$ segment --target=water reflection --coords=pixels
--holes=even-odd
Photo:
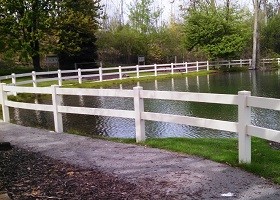
[[[132,89],[135,85],[141,86],[146,90],[174,91],[231,94],[236,94],[242,90],[247,90],[252,91],[252,95],[277,98],[280,98],[280,71],[272,72],[260,72],[251,71],[231,74],[219,74],[196,77],[164,80],[158,80],[147,82],[138,82],[136,84],[123,84],[111,87],[118,89]],[[145,112],[152,112],[190,116],[230,121],[237,121],[237,106],[188,102],[157,100],[145,99]],[[63,114],[63,122],[65,131],[75,130],[90,134],[107,136],[112,137],[135,137],[134,120],[129,119],[108,117],[67,114]],[[150,121],[146,121],[146,133],[148,137],[234,137],[235,135],[229,132],[201,128],[169,123]],[[70,106],[100,108],[128,110],[133,110],[133,98],[99,97],[77,96],[63,96],[63,105]],[[28,126],[37,126],[49,129],[53,129],[53,116],[51,112],[32,111],[19,109],[11,109],[11,116],[16,123]],[[260,109],[252,108],[252,123],[259,126],[280,130],[280,124],[279,120],[280,116],[280,112],[264,109]],[[34,103],[43,103],[50,104],[52,99],[44,99],[42,100],[36,99]]]

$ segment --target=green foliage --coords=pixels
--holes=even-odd
[[[134,1],[130,6],[129,10],[130,10],[129,18],[131,25],[131,27],[140,32],[144,34],[146,34],[156,30],[160,14],[161,14],[162,10],[158,9],[156,11],[152,11],[152,5],[154,1],[155,0],[139,0],[141,1],[134,0]]]
[[[96,6],[93,1],[87,0],[81,0],[79,1],[70,1],[62,2],[61,5],[62,10],[59,11],[59,15],[57,19],[58,25],[56,28],[59,40],[55,50],[59,56],[60,68],[65,69],[74,68],[74,63],[85,62],[94,62],[97,56],[96,53],[96,46],[95,44],[96,40],[95,33],[98,27],[96,19],[97,17],[97,11],[99,7]]]
[[[135,30],[130,28],[129,26],[121,26],[117,28],[119,29],[108,31],[100,30],[97,35],[98,41],[97,39],[97,44],[99,51],[99,55],[102,61],[113,63],[115,62],[124,63],[137,63],[137,55],[146,55],[147,49],[146,36]]]
[[[269,20],[267,26],[263,27],[262,32],[261,43],[263,48],[267,53],[271,52],[271,51],[275,53],[280,54],[280,40],[279,42],[280,34],[280,14],[274,16],[270,19]]]
[[[100,59],[104,61],[104,62],[126,64],[137,64],[137,55],[144,55],[146,58],[146,64],[151,63],[151,64],[156,63],[174,62],[174,56],[178,55],[178,57],[184,54],[182,26],[181,24],[172,23],[168,26],[163,27],[157,31],[149,32],[151,33],[144,34],[140,32],[128,25],[122,26],[109,30],[100,30],[97,34],[97,43],[99,54]]]
[[[250,29],[245,22],[246,22],[244,14],[242,11],[239,11],[232,8],[230,10],[222,8],[211,9],[203,7],[201,9],[191,10],[189,14],[186,18],[185,25],[185,46],[189,51],[194,50],[201,50],[207,54],[210,59],[217,59],[221,58],[226,59],[230,59],[239,56],[247,44],[248,42],[251,30]]]
[[[27,60],[30,58],[32,58],[35,69],[40,69],[40,59],[39,61],[40,48],[39,43],[43,38],[45,33],[50,25],[51,20],[49,19],[52,17],[49,13],[49,8],[51,8],[51,1],[29,0],[22,1],[12,0],[0,0],[0,11],[1,15],[0,22],[0,38],[2,41],[0,45],[2,51],[11,53],[11,52],[19,54],[19,60]]]
[[[63,1],[45,0],[26,0],[22,1],[14,0],[0,0],[0,48],[3,53],[5,58],[9,58],[18,56],[19,61],[28,61],[32,59],[35,70],[40,70],[40,56],[49,53],[71,52],[71,55],[77,54],[81,55],[85,55],[89,53],[94,54],[95,48],[94,44],[95,40],[94,33],[97,29],[97,21],[99,5],[99,0],[82,0],[78,1],[70,0]]]

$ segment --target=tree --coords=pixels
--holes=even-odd
[[[259,48],[259,16],[261,0],[253,0],[254,6],[254,22],[253,39],[253,45],[252,62],[252,66],[250,66],[254,69],[256,69],[259,63],[259,53],[260,55]]]
[[[246,22],[245,17],[246,16],[242,10],[238,10],[233,7],[229,8],[225,8],[217,7],[214,10],[211,3],[212,7],[206,6],[202,6],[198,9],[190,10],[188,15],[186,16],[185,25],[185,45],[188,51],[195,50],[201,50],[207,55],[209,59],[220,59],[218,58],[230,59],[239,56],[247,44],[250,34],[250,30],[245,22]]]
[[[154,0],[142,0],[138,1],[136,0],[130,5],[129,12],[130,10],[129,17],[129,22],[131,26],[131,27],[144,34],[146,34],[156,30],[158,23],[159,18],[163,10],[159,9],[158,9],[154,11],[151,10],[151,5],[153,4]]]
[[[0,0],[0,11],[1,15],[0,20],[0,38],[5,41],[1,46],[3,51],[11,51],[19,53],[20,58],[25,59],[31,58],[33,62],[34,70],[41,70],[40,63],[40,43],[48,29],[52,21],[52,17],[50,9],[52,9],[51,0],[27,0],[23,1],[13,0]]]
[[[20,59],[24,59],[27,60],[32,59],[34,70],[40,70],[40,56],[49,52],[69,52],[75,48],[75,51],[71,51],[71,53],[78,53],[84,48],[86,49],[96,41],[93,38],[94,32],[97,28],[97,23],[96,18],[98,15],[97,11],[99,8],[99,0],[82,0],[78,1],[70,0],[61,1],[51,0],[0,0],[0,35],[2,51],[13,52],[19,55]],[[91,41],[85,41],[87,38],[91,38]],[[71,36],[71,40],[66,40]]]
[[[271,51],[275,53],[280,54],[280,40],[279,42],[280,34],[280,14],[277,14],[268,20],[268,24],[262,30],[262,45],[267,52]]]
[[[98,12],[99,6],[98,5],[99,1],[85,0],[73,1],[75,0],[69,0],[67,1],[62,1],[59,7],[58,16],[56,19],[56,25],[54,33],[56,38],[58,38],[58,42],[54,51],[58,54],[59,58],[60,68],[65,69],[74,68],[74,63],[83,62],[94,62],[97,57],[96,49],[97,50],[95,43],[96,42],[96,38],[95,34],[98,28],[97,22]]]

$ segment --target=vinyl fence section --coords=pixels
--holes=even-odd
[[[58,86],[44,87],[46,88],[13,86],[2,83],[0,86],[0,103],[2,104],[3,120],[10,123],[9,111],[9,107],[33,110],[53,112],[55,132],[63,132],[63,125],[62,114],[67,113],[89,115],[96,115],[114,117],[130,118],[135,120],[136,142],[140,142],[145,140],[145,120],[183,124],[193,126],[221,130],[238,133],[239,148],[239,163],[251,163],[251,136],[253,136],[277,142],[280,142],[280,131],[251,125],[251,107],[276,110],[280,111],[280,99],[257,97],[251,96],[251,93],[247,91],[242,91],[235,95],[221,94],[199,93],[164,91],[155,91],[145,90],[141,87],[136,87],[131,90],[105,89],[85,89],[61,88]],[[145,112],[144,107],[144,99],[156,99],[182,101],[200,102],[233,105],[238,106],[238,122],[233,122],[186,116],[149,112]],[[74,95],[97,96],[111,97],[134,98],[134,110],[122,110],[97,108],[81,107],[65,106],[61,104],[61,97],[64,95]],[[8,100],[8,93],[22,93],[45,94],[52,95],[52,105],[30,103],[16,102]]]
[[[57,83],[60,87],[62,85],[64,80],[77,80],[81,84],[84,79],[90,79],[95,81],[112,80],[134,77],[138,78],[143,77],[154,76],[158,76],[164,74],[186,73],[195,71],[208,70],[212,67],[218,68],[223,66],[228,67],[236,66],[243,67],[251,65],[251,58],[246,60],[217,61],[202,61],[178,63],[164,64],[145,65],[127,66],[122,67],[122,66],[106,68],[85,69],[67,70],[61,70],[45,72],[36,72],[21,74],[13,74],[6,76],[0,76],[0,82],[4,80],[10,79],[11,85],[21,85],[32,84],[34,88],[38,86],[36,85],[41,82],[53,81],[57,81]],[[260,61],[264,64],[276,64],[280,65],[280,57],[275,59],[263,59]],[[24,78],[27,80],[21,81],[23,80],[17,81],[17,78]]]

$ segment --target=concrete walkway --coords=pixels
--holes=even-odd
[[[8,142],[17,147],[41,153],[41,154],[73,164],[88,168],[98,168],[106,172],[112,173],[130,182],[137,183],[149,183],[148,187],[158,187],[161,191],[174,196],[174,199],[259,199],[267,199],[280,200],[280,187],[254,175],[232,167],[196,157],[167,152],[167,151],[143,147],[134,145],[123,144],[67,134],[59,134],[45,130],[21,126],[0,122],[0,141],[4,142]],[[222,194],[232,195],[228,193],[233,193],[233,197],[223,197]]]

